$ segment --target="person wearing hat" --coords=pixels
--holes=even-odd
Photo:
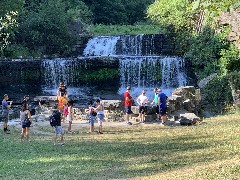
[[[8,102],[7,102],[9,98],[10,97],[6,94],[5,93],[2,103],[2,117],[4,132],[5,133],[9,134],[10,132],[10,130],[8,128],[9,112],[10,107],[11,107],[12,104],[11,101],[9,105]]]
[[[131,106],[133,105],[133,99],[130,94],[131,87],[129,86],[128,85],[126,92],[124,94],[124,103],[126,115],[126,123],[130,125],[133,125],[131,124],[133,123],[129,122],[129,118],[130,114],[132,114]]]

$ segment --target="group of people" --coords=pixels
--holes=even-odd
[[[68,93],[67,88],[62,81],[57,89],[58,109],[53,112],[53,115],[56,120],[56,125],[54,126],[54,130],[55,134],[53,140],[56,145],[57,135],[60,135],[61,143],[63,146],[64,144],[63,140],[64,130],[61,123],[62,122],[68,121],[68,127],[67,131],[70,133],[72,132],[73,110],[73,103],[68,100]],[[156,113],[158,118],[164,126],[166,123],[166,112],[167,106],[166,102],[168,97],[160,89],[156,88],[154,90],[154,99],[151,103],[146,95],[146,91],[143,89],[141,94],[136,100],[136,102],[139,106],[139,111],[140,123],[144,123],[148,105],[151,104],[156,106]],[[94,132],[94,121],[96,116],[99,126],[98,129],[98,134],[103,134],[103,129],[102,125],[104,118],[104,108],[99,99],[94,102],[88,102],[88,109],[84,112],[87,113],[89,121],[89,133]],[[31,114],[29,109],[31,105],[29,103],[29,95],[25,95],[21,106],[20,115],[20,119],[22,127],[21,136],[21,141],[23,142],[25,137],[28,142],[29,138],[30,128],[32,122]],[[9,134],[10,130],[8,129],[9,111],[12,105],[12,101],[8,101],[10,97],[5,93],[2,103],[2,113],[3,129],[4,133]],[[127,124],[132,125],[132,124],[129,120],[132,113],[131,106],[132,108],[134,100],[130,94],[131,90],[131,86],[128,86],[126,91],[124,94],[124,103],[126,116],[125,117]]]
[[[155,88],[154,89],[154,98],[151,104],[156,106],[156,110],[157,118],[162,121],[162,125],[166,125],[166,121],[167,117],[166,115],[167,111],[167,98],[168,98],[165,93],[163,93],[161,89]],[[150,103],[149,99],[146,95],[146,91],[144,90],[142,90],[142,92],[140,96],[139,95],[136,101],[139,106],[139,111],[140,123],[144,123],[145,121],[145,115],[147,111],[147,107]],[[124,103],[126,116],[125,120],[126,119],[127,124],[132,125],[132,124],[129,120],[129,118],[132,113],[131,106],[132,108],[133,102],[134,100],[130,94],[131,88],[132,87],[128,86],[126,91],[124,94]]]
[[[32,124],[32,120],[30,110],[29,112],[30,104],[28,103],[29,97],[29,95],[25,95],[23,100],[22,103],[20,111],[20,121],[22,126],[21,137],[21,141],[24,141],[24,137],[26,137],[26,140],[29,140],[30,126]],[[6,94],[5,93],[3,98],[2,105],[2,112],[3,130],[4,134],[10,134],[10,131],[8,127],[9,115],[9,111],[12,105],[12,101],[7,101],[9,100],[9,96]]]

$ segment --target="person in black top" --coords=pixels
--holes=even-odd
[[[25,106],[28,111],[31,106],[29,103],[29,99],[30,99],[29,95],[25,95],[24,98],[23,102],[22,100],[22,105],[24,108]]]
[[[57,137],[58,134],[60,134],[60,137],[61,145],[64,146],[64,141],[63,137],[64,133],[64,130],[61,125],[62,115],[58,110],[57,110],[53,112],[53,115],[56,121],[56,126],[54,127],[55,129],[55,134],[53,140],[54,145],[56,145]]]
[[[58,96],[63,97],[68,97],[68,93],[67,88],[62,81],[61,83],[60,81],[60,84],[57,91],[57,96],[60,97]]]

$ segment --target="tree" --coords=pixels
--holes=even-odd
[[[116,1],[108,0],[83,0],[89,7],[93,13],[94,18],[93,21],[94,24],[133,24],[140,21],[145,21],[146,12],[147,6],[151,3],[155,1],[153,0],[114,0]]]
[[[191,6],[193,11],[197,11],[202,10],[208,11],[207,12],[210,17],[216,17],[222,12],[230,12],[240,7],[240,3],[239,0],[219,0],[215,1],[209,0],[196,0],[192,2]]]
[[[88,14],[87,7],[80,1],[75,1],[72,5],[70,1],[56,0],[49,0],[45,1],[41,0],[37,0],[33,1],[26,1],[25,8],[19,19],[20,25],[18,30],[16,34],[16,44],[22,44],[28,48],[32,51],[41,51],[42,53],[49,54],[57,53],[58,54],[65,55],[69,52],[72,45],[75,44],[76,39],[70,30],[70,24],[75,21],[79,19],[83,20]],[[82,8],[85,11],[81,11]]]
[[[10,12],[5,14],[5,16],[1,17],[0,18],[0,55],[4,55],[4,49],[11,43],[9,39],[10,39],[10,37],[13,33],[13,28],[17,26],[18,24],[16,20],[17,12],[10,11]]]
[[[164,25],[172,25],[176,28],[191,28],[192,20],[193,17],[191,13],[188,8],[189,6],[189,0],[171,0],[173,1],[165,0],[157,0],[152,4],[148,7],[147,12],[148,18],[157,23]]]

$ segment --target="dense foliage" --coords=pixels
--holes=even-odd
[[[13,30],[13,29],[8,27],[8,31],[12,30],[11,31],[12,36],[8,38],[9,45],[2,51],[0,55],[9,56],[18,56],[22,55],[29,56],[37,56],[43,54],[50,54],[67,55],[71,52],[71,48],[73,44],[75,44],[76,39],[75,34],[71,32],[71,28],[76,22],[80,22],[81,26],[79,27],[79,31],[84,30],[84,23],[89,23],[91,20],[91,13],[87,6],[83,2],[79,0],[66,1],[60,0],[36,0],[32,1],[28,0],[22,1],[18,5],[17,1],[12,0],[10,1],[5,1],[1,2],[4,7],[1,12],[1,18],[4,18],[8,12],[17,12],[19,17],[15,18],[19,26]]]
[[[232,27],[226,27],[219,31],[217,24],[217,16],[222,12],[230,12],[239,7],[239,1],[233,0],[228,1],[224,0],[215,1],[205,0],[174,0],[170,1],[164,0],[156,0],[153,4],[148,7],[148,16],[151,20],[165,28],[165,33],[172,37],[176,45],[176,53],[186,58],[191,65],[189,71],[195,72],[198,81],[199,80],[213,73],[218,73],[219,76],[213,80],[204,88],[205,100],[206,104],[211,106],[218,112],[223,110],[224,106],[232,101],[231,90],[240,87],[240,82],[233,79],[239,76],[240,68],[240,52],[234,45],[227,41],[227,37]]]
[[[109,24],[107,25],[114,24],[133,24],[137,22],[144,21],[146,16],[145,14],[147,6],[151,4],[155,0],[130,0],[132,1],[126,0],[113,0],[115,1],[109,0],[83,0],[90,8],[93,13],[93,23],[96,24]]]

